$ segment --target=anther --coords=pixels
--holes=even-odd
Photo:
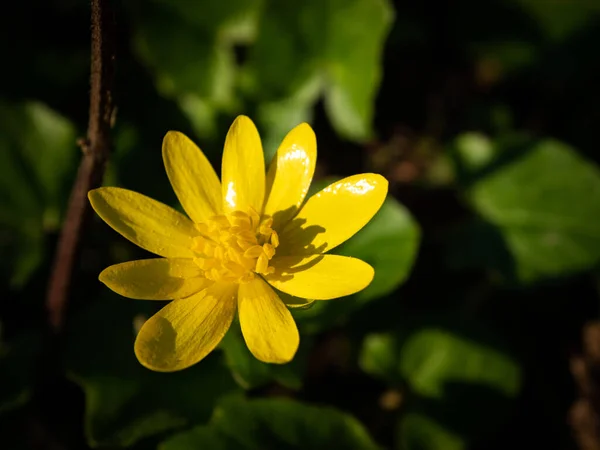
[[[244,257],[249,258],[256,258],[260,256],[263,252],[263,248],[262,247],[258,245],[254,245],[246,250],[244,253]]]
[[[268,261],[267,256],[263,253],[262,252],[258,258],[257,258],[255,271],[261,274],[265,273],[268,267]]]
[[[262,249],[269,260],[272,259],[275,253],[275,249],[271,244],[267,243],[265,243],[264,245],[263,243]]]

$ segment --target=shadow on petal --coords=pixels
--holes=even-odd
[[[312,225],[306,226],[307,220],[303,218],[295,218],[282,225],[281,229],[285,229],[287,239],[280,242],[280,246],[277,250],[280,255],[290,255],[290,249],[302,249],[302,254],[315,254],[323,252],[327,247],[326,241],[317,247],[312,244],[317,236],[326,232],[324,227],[317,225]],[[288,216],[288,210],[274,213],[273,219],[276,224],[278,221],[278,215]]]

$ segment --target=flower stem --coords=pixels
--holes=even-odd
[[[113,112],[113,88],[115,55],[114,28],[114,17],[108,0],[91,0],[91,76],[90,103],[87,139],[79,142],[83,152],[76,179],[73,185],[63,227],[59,238],[47,292],[46,303],[51,328],[56,332],[62,329],[68,300],[74,263],[78,255],[86,223],[91,215],[91,208],[87,199],[87,194],[89,190],[100,186],[111,150],[111,142],[110,131]]]

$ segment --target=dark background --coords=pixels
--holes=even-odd
[[[289,367],[274,369],[253,360],[234,331],[218,351],[189,371],[171,375],[149,374],[133,357],[134,330],[158,305],[119,298],[96,280],[99,272],[110,264],[147,256],[96,219],[89,223],[76,269],[64,337],[50,338],[44,299],[54,249],[80,155],[75,140],[86,135],[89,103],[89,4],[72,0],[11,2],[0,16],[1,67],[0,78],[0,439],[2,448],[76,449],[99,446],[110,448],[218,448],[203,439],[188,447],[167,440],[202,423],[224,435],[212,413],[228,395],[248,396],[249,416],[263,417],[252,405],[256,398],[290,397],[302,403],[332,406],[357,418],[375,442],[387,448],[425,449],[600,448],[599,434],[584,421],[597,418],[593,379],[600,362],[597,331],[600,242],[600,180],[597,131],[600,120],[600,4],[596,1],[524,0],[387,2],[376,0],[286,2],[152,1],[113,2],[116,21],[116,56],[114,149],[104,183],[132,189],[176,206],[159,154],[163,135],[170,129],[183,131],[199,144],[218,169],[226,129],[238,113],[255,119],[269,159],[284,133],[305,119],[315,128],[319,151],[316,183],[324,187],[327,179],[373,170],[390,180],[389,211],[341,250],[371,262],[379,275],[371,292],[294,313],[303,336],[299,355]],[[226,448],[334,448],[336,432],[325,417],[283,445],[272,428],[250,428],[254,443],[227,442]],[[286,406],[291,428],[307,418],[296,403]],[[345,108],[335,107],[334,92],[351,98]],[[226,416],[234,429],[249,420]]]

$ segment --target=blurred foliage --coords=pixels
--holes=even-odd
[[[234,381],[225,366],[220,355],[214,354],[189,370],[170,374],[152,372],[142,367],[134,356],[133,345],[137,327],[141,326],[152,306],[144,302],[127,302],[123,305],[123,299],[111,293],[105,295],[75,318],[67,339],[68,343],[66,365],[70,377],[83,388],[86,399],[86,412],[85,431],[89,442],[93,447],[104,446],[129,446],[141,439],[192,423],[208,419],[217,400],[223,395],[234,395],[237,391]]]
[[[162,166],[161,139],[171,128],[185,132],[203,149],[218,170],[226,131],[236,114],[245,113],[257,122],[268,162],[284,134],[301,121],[311,122],[318,136],[319,159],[312,194],[340,177],[361,172],[380,172],[390,180],[390,195],[372,222],[333,252],[362,258],[375,268],[375,277],[368,289],[347,298],[316,302],[283,295],[301,330],[301,346],[294,361],[286,365],[263,364],[250,355],[236,322],[213,355],[188,370],[171,374],[152,373],[138,364],[132,345],[140,325],[165,303],[128,300],[110,293],[96,278],[110,264],[148,257],[96,219],[90,224],[73,281],[66,335],[59,342],[47,332],[44,298],[53,253],[79,159],[78,137],[84,137],[88,111],[89,53],[89,4],[72,0],[12,2],[0,17],[1,45],[7,68],[0,73],[0,323],[0,432],[3,448],[158,448],[169,450],[196,448],[392,448],[410,450],[498,450],[508,448],[576,448],[566,417],[578,390],[569,368],[569,357],[578,351],[582,324],[598,319],[600,240],[600,180],[597,136],[600,65],[600,5],[595,1],[503,0],[453,2],[366,0],[131,1],[113,3],[117,20],[117,66],[114,147],[104,184],[130,188],[179,208]]]
[[[379,448],[372,440],[362,425],[350,416],[330,408],[321,408],[303,405],[294,401],[282,399],[230,400],[218,406],[210,423],[172,437],[158,447],[162,450],[172,450],[202,448],[229,449],[263,449],[267,448],[288,449],[326,449],[335,448],[375,450]]]
[[[302,2],[260,0],[231,2],[207,1],[199,8],[190,8],[189,2],[181,0],[170,2],[156,0],[131,9],[136,24],[136,51],[154,71],[159,91],[175,98],[199,134],[214,135],[219,114],[240,110],[251,111],[262,131],[268,158],[272,156],[279,142],[292,127],[311,118],[314,105],[322,96],[333,125],[342,136],[352,139],[365,139],[370,137],[374,97],[382,74],[379,63],[383,42],[392,21],[392,12],[386,0],[314,0]],[[358,21],[364,22],[363,29],[352,26]],[[236,49],[244,54],[243,58],[236,58]]]
[[[429,315],[422,317],[417,316],[402,320],[396,332],[370,335],[366,337],[360,358],[361,367],[367,372],[398,386],[407,385],[409,397],[406,408],[398,426],[401,431],[401,440],[407,448],[435,449],[440,448],[465,448],[467,440],[481,437],[493,430],[494,424],[505,419],[510,406],[510,401],[519,391],[521,384],[521,372],[518,362],[511,356],[495,334],[477,324],[469,323],[459,317],[437,317]],[[460,408],[461,414],[454,413]]]
[[[4,273],[8,274],[10,283],[18,287],[23,285],[42,260],[44,248],[44,232],[56,230],[59,226],[69,192],[77,157],[74,128],[69,121],[39,102],[9,103],[1,102],[0,107],[0,167],[4,168],[0,181],[0,247],[2,254],[11,256],[2,259]]]
[[[256,359],[250,352],[243,338],[237,322],[227,334],[220,345],[224,352],[226,362],[236,382],[244,389],[253,389],[263,387],[272,383],[277,383],[290,389],[297,390],[302,387],[302,380],[305,374],[308,355],[311,348],[312,340],[307,336],[302,336],[300,346],[294,360],[288,364],[282,365],[267,364]]]
[[[466,169],[467,187],[466,194],[475,211],[492,226],[493,230],[504,243],[510,258],[509,266],[502,269],[512,271],[506,275],[527,282],[546,277],[564,276],[594,267],[600,260],[600,232],[595,224],[600,214],[600,170],[566,144],[553,140],[534,141],[521,137],[490,142],[479,136],[459,136],[457,148],[458,158]],[[475,259],[467,262],[479,266],[483,262]],[[462,253],[462,249],[456,248],[457,253]],[[462,245],[459,240],[454,246]]]

